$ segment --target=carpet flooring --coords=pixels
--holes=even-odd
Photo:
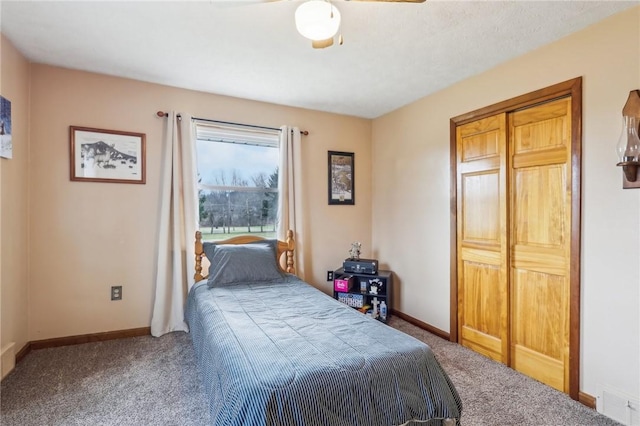
[[[116,425],[160,425],[191,426],[208,424],[210,420],[189,334],[173,333],[159,338],[147,336],[39,350],[30,352],[0,384],[0,422],[3,426]],[[393,316],[390,325],[430,345],[457,388],[463,401],[462,426],[477,426],[521,425],[530,426],[563,426],[620,425],[614,421],[586,407],[563,394],[502,365],[453,343],[444,340]]]

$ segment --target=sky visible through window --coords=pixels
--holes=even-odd
[[[263,172],[267,177],[277,170],[279,159],[279,151],[277,147],[270,147],[249,145],[233,143],[225,143],[197,140],[197,163],[199,176],[203,185],[223,185],[220,176],[225,175],[226,185],[230,185],[234,171],[251,186],[255,186],[252,177]]]

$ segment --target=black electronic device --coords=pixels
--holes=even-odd
[[[343,263],[343,268],[344,272],[353,273],[369,274],[373,275],[377,274],[378,270],[378,260],[374,259],[345,259]]]

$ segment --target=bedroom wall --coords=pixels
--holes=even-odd
[[[370,248],[371,214],[370,155],[371,121],[362,119],[227,97],[43,65],[33,64],[32,69],[32,90],[31,163],[28,169],[33,181],[30,194],[30,263],[29,340],[36,340],[149,326],[154,290],[156,234],[158,227],[160,156],[165,120],[155,116],[157,110],[184,112],[199,117],[269,126],[292,125],[308,130],[310,134],[302,139],[302,191],[306,198],[303,212],[305,225],[298,247],[303,256],[307,280],[328,293],[332,287],[325,280],[327,270],[340,266],[353,240],[362,241],[365,248]],[[103,183],[71,182],[69,176],[69,125],[141,132],[147,135],[147,181],[145,185]],[[355,206],[327,206],[327,154],[328,150],[355,151],[357,202]],[[114,285],[123,285],[123,301],[110,302],[110,287]]]
[[[28,171],[29,99],[29,63],[4,36],[0,35],[0,95],[11,101],[13,154],[11,159],[0,158],[0,345],[3,377],[13,367],[14,355],[28,342],[27,319],[27,306],[28,296],[27,273],[28,261],[27,248],[28,226],[28,191],[29,175]]]
[[[450,195],[449,118],[579,76],[583,76],[583,134],[581,356],[581,390],[595,397],[604,385],[638,398],[640,394],[640,272],[638,266],[640,255],[640,190],[621,190],[621,170],[616,167],[615,145],[621,130],[621,111],[630,90],[640,89],[640,6],[610,18],[580,32],[483,73],[373,121],[373,204],[394,206],[398,208],[373,210],[373,243],[380,259],[384,259],[401,279],[394,308],[445,331],[449,331],[450,245]]]

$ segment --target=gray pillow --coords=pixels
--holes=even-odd
[[[283,279],[283,275],[279,270],[276,260],[275,240],[234,245],[218,244],[209,243],[204,245],[204,251],[211,264],[209,269],[208,286],[213,286],[253,281],[271,281]]]
[[[203,250],[207,258],[211,262],[212,258],[213,259],[216,247],[223,245],[212,241],[203,241]],[[258,240],[251,242],[243,244],[243,245],[266,244],[270,246],[273,250],[274,258],[275,260],[275,255],[277,251],[277,247],[278,241],[277,239],[264,239],[262,240]]]

